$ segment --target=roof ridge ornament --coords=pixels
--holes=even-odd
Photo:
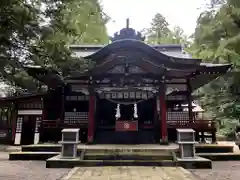
[[[126,27],[120,30],[120,32],[116,32],[113,37],[110,37],[110,38],[112,42],[120,40],[129,39],[137,40],[140,41],[144,41],[145,39],[145,38],[140,32],[135,30],[135,29],[129,27],[129,18],[127,18],[126,21]]]

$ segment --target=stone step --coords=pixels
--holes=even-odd
[[[239,161],[240,159],[240,152],[236,153],[197,153],[198,156],[209,159],[213,161]]]
[[[162,154],[158,154],[144,153],[92,153],[86,152],[84,156],[84,160],[173,160],[173,155],[168,153]]]
[[[47,159],[46,163],[46,167],[49,168],[64,168],[83,167],[88,167],[107,166],[162,166],[173,167],[177,165],[178,164],[174,161],[170,160],[80,160],[80,158],[78,159],[62,159],[58,157],[60,156],[55,156],[57,157],[54,157]]]
[[[232,153],[234,148],[234,146],[232,145],[228,145],[212,144],[197,144],[196,147],[196,153]]]
[[[171,152],[175,152],[175,150],[165,149],[153,149],[147,148],[145,149],[141,148],[143,149],[137,148],[97,148],[91,147],[93,148],[83,148],[83,150],[87,151],[85,152],[94,153],[109,153],[107,154],[112,153],[139,153],[158,154],[165,154]]]
[[[60,153],[58,152],[25,152],[19,151],[21,152],[13,152],[9,153],[9,160],[45,160],[54,156],[58,155]]]
[[[37,144],[33,145],[23,145],[22,148],[22,152],[60,152],[61,150],[61,145],[59,144]]]

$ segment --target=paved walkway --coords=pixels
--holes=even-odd
[[[75,168],[70,171],[68,175],[62,178],[62,180],[197,180],[195,176],[193,174],[186,170],[180,167],[89,167],[87,168]]]
[[[20,151],[21,150],[21,146],[17,146],[3,145],[0,144],[0,152],[9,152]]]
[[[0,180],[58,180],[62,178],[63,176],[67,174],[70,169],[48,169],[45,167],[46,165],[45,161],[9,161],[8,158],[8,153],[6,152],[0,152]]]
[[[138,178],[135,180],[145,180],[147,179],[152,180],[156,179],[160,180],[161,171],[158,171],[158,168],[144,167],[133,167],[125,168],[117,167],[106,167],[104,170],[104,167],[82,168],[79,173],[85,176],[79,178],[75,176],[78,179],[68,179],[73,175],[75,170],[75,175],[79,176],[76,171],[79,168],[73,168],[67,179],[67,174],[70,169],[46,169],[45,166],[46,165],[44,161],[8,161],[8,152],[0,152],[0,180],[61,180],[65,176],[65,180],[80,180],[87,176],[86,180],[97,179],[109,180],[112,179],[118,180],[122,179],[126,180]],[[213,169],[202,170],[201,169],[189,170],[201,180],[239,180],[240,161],[226,161],[224,162],[213,162]],[[126,176],[126,174],[130,174],[130,176]],[[167,179],[170,180],[175,180],[173,179]]]

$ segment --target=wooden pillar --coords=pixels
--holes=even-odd
[[[159,143],[159,139],[161,138],[161,134],[159,132],[161,131],[160,127],[161,127],[159,119],[160,119],[160,107],[159,96],[156,96],[155,110],[154,123],[154,129],[155,133],[154,131],[155,137],[154,135],[155,139],[155,142]]]
[[[12,106],[13,107],[11,120],[12,126],[12,144],[14,144],[16,131],[17,117],[16,103],[14,102],[13,101]]]
[[[65,86],[62,86],[61,93],[61,110],[60,121],[62,121],[63,123],[65,116]]]
[[[212,130],[212,142],[213,144],[217,143],[216,134],[216,126],[214,121],[213,120],[211,124]]]
[[[212,131],[212,142],[213,144],[217,143],[216,135],[216,131]]]
[[[192,104],[192,90],[190,82],[190,79],[187,79],[187,97],[188,105],[189,119],[190,122],[193,122],[194,118],[193,117],[193,113],[192,109],[193,111]]]
[[[166,108],[165,96],[163,95],[159,97],[161,109],[161,113],[160,117],[161,123],[161,138],[162,142],[167,142],[168,138],[167,129],[167,121],[166,123],[167,119],[166,114],[167,113]]]
[[[160,116],[161,126],[161,141],[164,143],[168,141],[167,123],[167,113],[165,97],[166,85],[165,83],[162,83],[160,87],[159,97],[160,107],[160,114],[159,118]]]
[[[92,143],[94,138],[95,121],[94,119],[95,109],[95,96],[94,89],[95,88],[91,87],[89,89],[89,105],[88,120],[88,143]]]

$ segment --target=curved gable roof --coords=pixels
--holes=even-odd
[[[118,51],[121,49],[129,49],[129,48],[133,49],[137,49],[146,53],[157,59],[161,59],[161,62],[165,62],[167,63],[171,62],[173,63],[192,64],[199,64],[201,63],[201,59],[193,59],[187,60],[184,58],[169,56],[156,50],[155,48],[148,45],[143,42],[137,40],[131,39],[122,39],[124,40],[120,40],[112,42],[112,43],[107,45],[96,52],[88,56],[83,57],[87,59],[92,59],[93,61],[97,61],[98,59],[102,59],[107,56],[114,52]]]

